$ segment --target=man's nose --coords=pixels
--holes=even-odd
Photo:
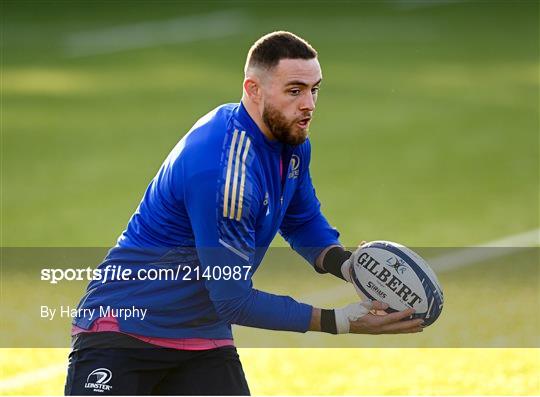
[[[300,110],[305,111],[313,111],[315,108],[315,100],[313,94],[310,92],[305,95],[304,96],[302,101],[300,105]]]

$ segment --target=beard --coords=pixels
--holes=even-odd
[[[265,104],[264,107],[262,117],[263,121],[269,129],[273,136],[280,142],[289,145],[296,146],[301,144],[308,138],[308,128],[302,129],[295,124],[300,120],[288,121],[283,113],[269,104]]]

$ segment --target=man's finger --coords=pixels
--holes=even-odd
[[[387,334],[397,334],[416,333],[423,332],[424,328],[422,327],[413,327],[415,328],[410,328],[399,330],[389,331],[383,333]]]
[[[410,308],[400,312],[391,313],[385,316],[381,316],[380,319],[382,325],[389,324],[400,321],[414,314],[415,310],[411,308]]]
[[[386,303],[378,301],[372,301],[370,307],[365,307],[368,308],[370,310],[385,310],[389,307]]]
[[[386,326],[381,327],[381,331],[385,333],[395,333],[395,331],[404,331],[409,329],[413,329],[420,328],[424,321],[420,319],[414,319],[416,320],[400,321],[390,324],[384,325]]]

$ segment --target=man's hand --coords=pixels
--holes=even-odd
[[[335,317],[335,326],[334,331],[328,330],[332,327],[327,327],[326,331],[321,323],[321,309],[317,308],[313,308],[310,330],[328,332],[342,334],[346,333],[365,334],[373,334],[375,335],[382,334],[415,333],[423,331],[422,323],[423,319],[405,320],[414,313],[414,309],[409,309],[399,312],[388,314],[383,311],[388,308],[388,305],[379,301],[366,301],[359,303],[354,303],[333,311],[327,310],[325,312],[329,313],[333,312]]]
[[[424,321],[420,319],[409,320],[405,320],[414,313],[414,309],[408,309],[403,311],[380,315],[369,313],[362,316],[354,320],[349,319],[349,333],[362,334],[375,334],[373,335],[384,334],[416,333],[424,331],[422,325]],[[354,304],[352,305],[369,305],[369,310],[378,312],[389,308],[387,304],[377,301]]]

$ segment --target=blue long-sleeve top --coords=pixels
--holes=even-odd
[[[254,289],[251,279],[278,230],[292,247],[312,265],[323,249],[338,242],[339,234],[322,215],[309,172],[311,147],[309,140],[298,146],[291,146],[267,139],[241,103],[223,105],[201,118],[172,150],[149,185],[138,207],[124,231],[99,268],[115,267],[129,268],[135,273],[140,269],[181,269],[178,279],[145,281],[135,277],[131,280],[93,280],[78,308],[87,309],[109,306],[115,308],[137,307],[147,309],[146,318],[118,318],[121,331],[147,336],[171,338],[232,338],[231,323],[260,328],[306,332],[310,322],[312,307],[286,296],[281,296]],[[75,325],[87,329],[97,317],[80,316],[73,320]]]

